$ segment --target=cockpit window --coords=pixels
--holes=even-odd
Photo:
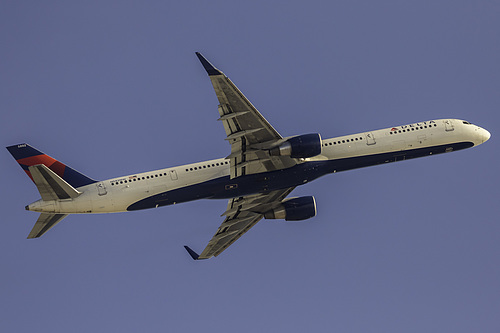
[[[464,124],[470,125],[470,123],[466,121],[463,121],[463,125]]]

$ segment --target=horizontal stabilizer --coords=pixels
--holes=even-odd
[[[40,193],[42,200],[46,201],[66,199],[75,198],[82,194],[74,188],[49,168],[43,164],[31,166],[30,165],[29,170],[34,181]]]
[[[40,237],[59,222],[67,216],[67,214],[52,214],[42,213],[39,217],[33,228],[27,238],[29,239],[36,238]]]

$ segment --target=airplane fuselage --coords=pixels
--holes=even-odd
[[[490,134],[482,128],[462,120],[454,119],[441,119],[321,140],[322,148],[321,154],[311,158],[298,159],[295,166],[275,171],[252,174],[231,179],[229,161],[223,158],[115,178],[110,179],[77,188],[82,194],[76,198],[56,201],[36,201],[25,208],[28,210],[47,213],[66,214],[101,213],[121,212],[152,208],[201,199],[224,199],[288,188],[304,184],[316,179],[326,174],[432,155],[459,150],[479,145],[489,139]]]

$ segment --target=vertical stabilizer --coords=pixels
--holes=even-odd
[[[29,168],[31,166],[40,165],[44,165],[51,170],[74,188],[76,188],[97,182],[60,162],[25,143],[7,147],[8,150],[30,178],[34,181],[33,177]]]

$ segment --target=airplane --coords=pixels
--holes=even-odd
[[[490,139],[490,132],[465,120],[453,119],[439,119],[386,128],[326,139],[315,133],[286,137],[280,135],[225,74],[215,67],[201,53],[195,53],[209,76],[219,102],[218,108],[219,120],[224,127],[231,150],[229,155],[222,158],[130,175],[99,181],[92,179],[25,143],[6,147],[35,184],[42,198],[26,206],[27,210],[41,213],[29,235],[28,239],[40,237],[70,214],[85,214],[123,212],[154,208],[202,199],[228,199],[227,209],[223,212],[224,220],[203,251],[199,254],[186,245],[185,249],[194,260],[208,259],[220,254],[262,219],[283,219],[287,221],[302,221],[316,216],[316,203],[313,196],[286,198],[295,188],[328,174],[365,167],[456,151],[480,145]]]

